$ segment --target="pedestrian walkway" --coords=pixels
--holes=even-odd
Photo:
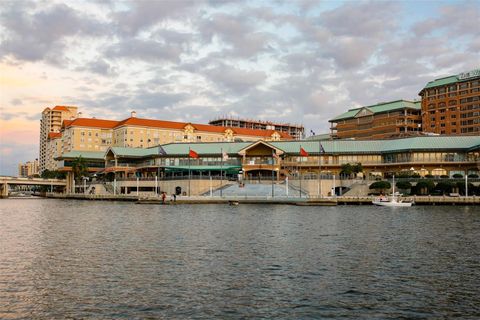
[[[227,197],[239,197],[272,197],[272,183],[260,183],[252,184],[246,183],[242,188],[237,183],[222,189],[222,196]],[[273,184],[273,193],[274,197],[299,197],[299,191],[292,189],[290,186],[287,193],[285,182],[281,184]],[[213,194],[215,196],[220,196],[220,190],[216,190]],[[306,196],[303,193],[302,196]]]

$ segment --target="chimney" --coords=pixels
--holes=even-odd
[[[136,111],[132,111],[131,114],[131,118],[136,118]]]

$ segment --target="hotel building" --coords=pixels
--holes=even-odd
[[[76,151],[63,154],[59,159],[61,170],[68,172],[71,180],[71,162],[80,155],[89,163],[91,171],[108,179],[116,179],[126,192],[134,185],[135,180],[172,179],[188,176],[189,170],[193,175],[206,177],[224,175],[236,180],[239,174],[245,179],[271,179],[282,180],[288,177],[292,180],[299,179],[315,179],[320,172],[323,176],[339,175],[343,164],[362,164],[364,176],[371,178],[403,173],[410,174],[441,176],[459,174],[465,175],[480,174],[480,136],[423,136],[388,140],[340,140],[316,141],[307,140],[299,141],[271,141],[188,143],[170,143],[160,147],[140,148],[110,147],[106,152],[82,152]],[[193,150],[200,156],[194,159],[189,157],[189,150]],[[307,154],[299,152],[303,148]]]
[[[91,118],[76,118],[72,120],[64,120],[60,132],[51,132],[47,140],[46,154],[50,155],[45,160],[49,168],[58,169],[56,159],[62,155],[71,152],[105,152],[109,147],[138,148],[147,148],[169,143],[190,142],[219,142],[252,141],[260,140],[271,141],[292,140],[293,138],[287,133],[275,130],[265,130],[241,128],[234,128],[190,123],[137,118],[136,112],[132,112],[130,117],[121,121],[108,120]]]
[[[60,133],[62,126],[64,120],[72,119],[77,116],[77,107],[71,106],[56,106],[52,108],[45,108],[42,113],[42,117],[40,121],[40,136],[39,159],[39,169],[40,173],[47,169],[52,170],[57,169],[52,165],[52,161],[56,154],[50,153],[52,149],[49,145],[49,137],[50,133]]]
[[[469,134],[480,135],[480,68],[472,71],[434,80],[430,82],[421,90],[419,94],[422,98],[421,104],[423,125],[423,131],[439,134],[445,134],[462,135]]]
[[[220,117],[209,122],[210,125],[226,127],[235,128],[241,128],[263,130],[274,130],[280,132],[286,133],[298,141],[304,137],[304,127],[301,125],[292,124],[288,123],[280,123],[268,121],[264,121],[247,119],[242,119],[230,117]]]
[[[343,139],[348,138],[371,139],[383,139],[387,138],[417,135],[421,130],[421,103],[417,102],[401,100],[386,102],[373,105],[350,109],[346,112],[330,120],[331,126],[331,134],[333,138]]]

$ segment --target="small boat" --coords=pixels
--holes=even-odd
[[[403,200],[398,200],[397,195],[398,197],[398,193],[395,192],[395,176],[393,176],[393,180],[392,185],[393,183],[392,195],[390,199],[389,199],[385,197],[381,197],[377,198],[372,201],[372,204],[379,206],[392,207],[411,207],[413,203],[409,202],[403,202]]]
[[[239,201],[230,200],[229,203],[230,206],[238,206],[239,205]]]

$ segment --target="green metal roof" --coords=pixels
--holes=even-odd
[[[111,147],[105,152],[107,153],[111,150],[116,156],[125,157],[144,157],[152,155],[157,155],[158,153],[158,149],[150,148],[151,149],[138,148],[116,147]]]
[[[438,79],[428,82],[424,89],[432,88],[433,87],[445,85],[455,83],[459,81],[457,77],[458,76],[451,76],[447,77]]]
[[[327,140],[323,141],[307,140],[285,141],[271,141],[265,142],[283,151],[287,154],[294,155],[298,155],[301,148],[313,155],[318,154],[320,143],[327,154],[375,154],[395,152],[421,150],[430,151],[441,150],[450,151],[455,151],[460,150],[465,152],[473,150],[480,149],[480,135],[475,136],[425,136],[386,140]],[[175,156],[188,157],[189,149],[193,150],[198,153],[200,157],[212,155],[220,156],[222,150],[233,156],[238,154],[239,151],[257,142],[255,140],[250,142],[197,143],[180,143],[163,145],[163,148],[167,154],[166,156]],[[155,155],[160,155],[157,148],[143,149],[131,148],[114,149],[120,152],[125,156],[138,157],[143,153],[145,157]],[[99,159],[103,159],[103,153],[90,152],[84,152],[82,156],[88,159],[92,159],[92,155],[87,154],[95,154]],[[74,158],[78,156],[78,152],[72,152],[70,157]]]
[[[252,144],[256,142],[218,142],[210,143],[211,142],[203,143],[175,143],[167,144],[162,146],[165,151],[168,155],[188,155],[190,149],[194,151],[201,156],[202,155],[220,154],[222,150],[228,154],[236,154],[243,148]]]
[[[323,140],[329,140],[333,137],[330,136],[332,135],[328,133],[327,134],[323,134],[313,135],[309,137],[306,138],[306,140],[316,140],[314,141]]]
[[[462,81],[472,80],[474,78],[480,78],[480,69],[476,69],[464,74],[454,75],[437,79],[432,81],[428,82],[424,89],[426,89],[439,86],[451,84]]]
[[[350,109],[346,112],[328,121],[331,122],[335,122],[339,120],[354,118],[360,110],[365,109],[369,110],[374,114],[383,113],[392,111],[396,110],[411,109],[421,110],[421,102],[416,102],[404,100],[398,100],[396,101],[387,102],[383,103],[379,103],[375,105],[367,106],[358,108]]]
[[[480,147],[480,136],[424,136],[390,140],[337,140],[321,141],[321,144],[326,153],[344,153],[348,154],[359,153],[375,153],[398,152],[408,150],[465,150],[469,150],[476,147]],[[272,142],[271,144],[281,149],[290,154],[298,154],[301,146],[306,151],[313,154],[318,154],[319,150],[319,141],[288,141]]]
[[[104,158],[105,153],[103,152],[99,152],[79,151],[72,151],[65,153],[56,159],[71,159],[81,157],[85,159],[98,160],[103,160]]]

